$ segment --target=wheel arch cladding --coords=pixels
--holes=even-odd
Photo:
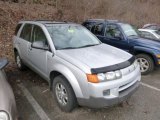
[[[145,49],[145,50],[142,48],[137,48],[134,53],[136,55],[141,54],[145,54],[149,56],[153,59],[155,65],[157,65],[158,60],[156,59],[151,51]]]
[[[72,72],[66,67],[63,66],[62,68],[62,65],[57,65],[56,69],[57,67],[57,69],[52,70],[50,73],[50,81],[51,79],[50,84],[50,88],[52,88],[52,84],[54,80],[55,77],[61,75],[62,75],[67,79],[73,90],[77,98],[78,97],[83,97],[82,91],[76,78]]]

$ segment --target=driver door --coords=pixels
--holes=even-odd
[[[41,48],[36,48],[32,47],[32,44],[29,48],[29,57],[28,57],[30,61],[31,65],[32,68],[46,78],[47,78],[47,60],[49,52],[49,50],[39,49]],[[40,26],[34,25],[32,32],[32,38],[31,36],[32,42],[32,43],[36,41],[42,41],[44,44],[44,46],[48,46],[48,42],[44,32]]]
[[[116,25],[115,24],[111,24],[106,26],[105,35],[102,42],[106,43],[107,44],[111,45],[124,50],[127,51],[129,51],[129,45],[127,40],[125,39],[124,38],[123,33],[122,33],[120,28]]]

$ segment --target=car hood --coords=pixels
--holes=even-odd
[[[134,44],[142,46],[146,46],[150,48],[159,49],[160,51],[160,40],[155,40],[143,38],[137,37],[139,38],[129,38],[130,42],[134,43]]]
[[[132,55],[124,51],[106,44],[100,44],[100,45],[89,47],[81,48],[77,49],[59,50],[57,52],[57,56],[58,56],[71,63],[85,71],[87,69],[98,68],[105,67],[121,63],[125,61],[126,61],[132,57]]]

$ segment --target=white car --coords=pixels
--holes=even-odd
[[[102,43],[90,32],[87,29],[80,25],[72,23],[61,22],[45,21],[21,21],[17,26],[16,33],[13,39],[14,43],[14,49],[17,66],[21,71],[25,65],[29,67],[40,75],[49,82],[50,87],[53,92],[54,97],[60,108],[65,111],[69,112],[75,108],[78,104],[82,106],[87,106],[95,108],[108,106],[119,103],[129,98],[137,89],[139,85],[141,78],[140,68],[138,63],[132,55],[124,51],[114,47]]]
[[[160,31],[156,30],[146,29],[139,29],[140,33],[140,36],[148,39],[155,39],[160,40]]]

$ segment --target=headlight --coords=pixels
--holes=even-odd
[[[0,120],[9,120],[9,117],[7,113],[3,111],[0,111]]]
[[[108,72],[104,75],[106,75],[106,79],[108,80],[112,80],[119,79],[123,76],[122,75],[121,71],[116,71],[114,72]]]
[[[101,73],[99,74],[97,74],[97,76],[99,80],[100,81],[104,81],[105,79],[105,74]]]
[[[97,74],[87,74],[87,76],[88,82],[95,83],[104,82],[102,81],[112,80],[119,79],[123,76],[122,75],[121,71],[117,70],[119,71],[110,72],[104,73],[106,74],[102,73],[95,75]]]

